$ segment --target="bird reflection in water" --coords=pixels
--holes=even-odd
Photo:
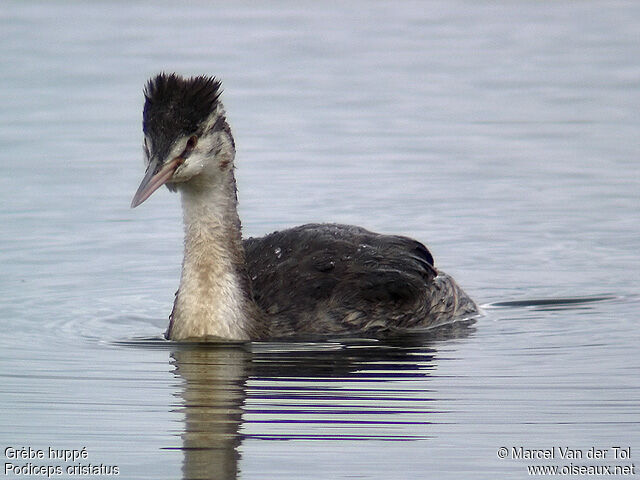
[[[314,439],[326,441],[339,440],[411,440],[428,438],[428,421],[414,422],[419,426],[390,435],[389,430],[380,428],[387,422],[398,424],[397,400],[410,392],[417,397],[410,400],[411,419],[418,413],[429,413],[429,400],[423,390],[406,389],[394,395],[394,390],[389,388],[389,382],[405,382],[426,377],[437,365],[437,346],[447,340],[466,337],[474,333],[473,320],[446,326],[424,334],[386,339],[382,342],[355,340],[315,343],[190,344],[177,344],[171,355],[175,368],[174,374],[183,381],[181,409],[184,414],[184,430],[182,434],[183,466],[183,479],[236,479],[239,473],[240,454],[238,449],[245,438],[287,440]],[[325,422],[329,428],[320,429]],[[421,435],[415,435],[417,427]]]

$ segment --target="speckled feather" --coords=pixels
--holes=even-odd
[[[248,273],[251,279],[254,299],[267,316],[271,336],[311,334],[344,334],[356,332],[375,335],[400,330],[426,328],[448,322],[454,318],[472,314],[478,310],[475,304],[448,275],[436,270],[431,254],[423,244],[407,237],[377,234],[356,226],[332,224],[309,224],[270,234],[261,238],[249,238],[244,241]]]

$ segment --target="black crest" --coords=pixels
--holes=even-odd
[[[143,113],[143,132],[154,140],[154,152],[162,156],[168,153],[169,146],[177,137],[197,134],[200,126],[216,107],[221,93],[221,84],[215,77],[201,76],[186,78],[174,73],[169,74],[161,73],[148,81],[144,92],[145,102]]]

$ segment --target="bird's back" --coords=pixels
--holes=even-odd
[[[273,337],[306,334],[336,334],[359,333],[382,334],[390,331],[429,327],[451,321],[456,318],[474,313],[477,309],[474,303],[449,276],[436,270],[431,254],[422,243],[406,237],[377,234],[356,226],[333,224],[308,224],[270,234],[264,237],[244,239],[248,273],[251,279],[254,299],[269,317],[271,333]]]

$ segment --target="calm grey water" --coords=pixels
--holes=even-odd
[[[31,464],[65,468],[88,464],[118,466],[120,479],[528,478],[527,465],[640,465],[640,333],[640,169],[638,165],[640,114],[640,4],[636,2],[515,1],[347,2],[279,2],[265,6],[242,3],[4,1],[0,5],[0,246],[0,443],[3,469]],[[140,127],[143,83],[160,70],[219,75],[225,83],[224,99],[238,144],[237,171],[245,235],[256,235],[310,221],[338,221],[419,238],[429,245],[439,266],[453,275],[485,308],[483,318],[431,336],[385,342],[358,340],[315,343],[180,347],[161,340],[179,276],[182,234],[178,198],[164,189],[135,211],[127,206],[143,174]],[[86,449],[87,457],[72,461],[13,459],[7,448]],[[571,447],[584,453],[583,459],[513,459],[511,448]],[[586,458],[590,447],[608,450],[604,461]],[[630,458],[615,458],[613,447],[630,448]],[[508,459],[498,459],[498,448],[507,447]],[[56,478],[99,478],[63,473]]]

